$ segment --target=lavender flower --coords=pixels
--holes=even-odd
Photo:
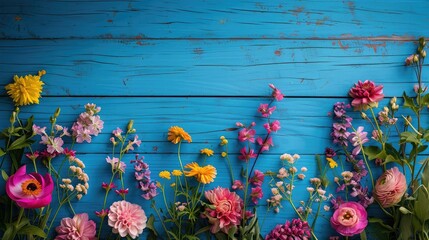
[[[154,181],[151,181],[150,175],[151,173],[149,169],[149,165],[143,161],[144,157],[140,157],[136,153],[135,160],[130,161],[132,162],[130,163],[134,163],[135,174],[135,178],[138,182],[138,188],[144,192],[141,196],[147,200],[149,200],[153,198],[157,195],[157,187]]]
[[[369,141],[367,137],[367,132],[363,132],[364,128],[363,126],[359,126],[357,130],[349,134],[349,139],[353,146],[355,147],[352,152],[352,155],[357,156],[360,152],[363,144]]]

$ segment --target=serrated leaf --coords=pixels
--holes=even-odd
[[[2,240],[14,240],[14,237],[16,236],[13,236],[16,230],[16,228],[14,224],[7,224],[6,231],[4,232]]]

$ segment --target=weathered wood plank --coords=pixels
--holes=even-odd
[[[194,38],[289,38],[300,39],[304,38],[343,39],[379,38],[393,40],[415,39],[421,35],[429,19],[426,12],[429,7],[429,2],[424,0],[408,1],[347,1],[281,1],[277,0],[268,2],[243,0],[237,1],[176,1],[172,0],[154,1],[121,1],[99,0],[94,1],[58,0],[44,0],[38,1],[28,0],[10,1],[2,0],[0,4],[0,37],[5,38]]]
[[[303,41],[299,40],[245,40],[235,41],[221,40],[217,41],[139,40],[45,40],[41,41],[29,40],[13,41],[5,40],[0,42],[0,86],[7,84],[15,74],[37,73],[39,69],[45,69],[48,74],[43,78],[46,83],[44,95],[51,96],[239,96],[261,96],[269,92],[266,86],[270,82],[282,89],[287,96],[331,96],[344,97],[352,85],[359,80],[371,79],[385,86],[385,92],[388,96],[401,95],[404,90],[410,91],[414,83],[414,74],[412,69],[404,66],[404,59],[416,49],[414,43],[358,40]]]

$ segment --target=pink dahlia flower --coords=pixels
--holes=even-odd
[[[15,174],[11,175],[6,182],[6,192],[9,197],[20,207],[25,208],[40,208],[46,206],[51,203],[52,197],[52,192],[54,188],[54,184],[52,178],[49,174],[42,175],[37,173],[26,174],[26,165],[24,165],[18,169]]]
[[[72,240],[76,239],[85,240],[96,240],[96,226],[95,221],[89,220],[87,212],[81,214],[77,214],[72,218],[62,218],[60,226],[56,227],[56,231],[58,234],[54,240]]]
[[[108,215],[108,224],[112,229],[112,233],[118,233],[122,237],[126,237],[127,235],[134,239],[140,235],[143,231],[146,226],[147,218],[143,209],[139,205],[130,203],[124,200],[115,202],[111,205]]]
[[[377,107],[379,102],[384,98],[383,89],[383,85],[375,86],[374,82],[370,81],[369,79],[364,82],[358,81],[353,88],[350,89],[349,94],[353,99],[351,104],[354,108],[354,110],[366,110],[370,107]]]
[[[374,193],[375,198],[377,199],[384,208],[393,206],[399,202],[406,191],[407,187],[406,179],[404,175],[399,171],[397,167],[391,169],[384,172],[376,182]]]
[[[307,240],[311,239],[310,227],[309,227],[308,223],[299,219],[293,219],[292,222],[287,221],[286,223],[282,225],[278,224],[265,238],[265,240],[287,240],[291,239],[296,240]]]
[[[336,210],[330,220],[332,227],[340,234],[344,236],[352,236],[361,233],[366,227],[368,223],[367,217],[367,213],[364,207],[360,204],[356,202],[348,202],[340,205]]]
[[[205,197],[211,204],[214,208],[206,208],[205,215],[209,221],[212,225],[211,230],[212,234],[221,231],[227,234],[231,228],[240,224],[242,217],[243,200],[235,192],[231,192],[226,188],[217,187],[217,188],[205,192]]]

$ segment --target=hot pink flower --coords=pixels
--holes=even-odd
[[[348,202],[340,205],[336,210],[330,220],[332,227],[340,234],[344,236],[352,236],[361,233],[366,227],[368,223],[367,216],[367,212],[363,206],[356,202]]]
[[[255,142],[254,135],[255,137],[256,131],[254,129],[250,129],[244,128],[238,132],[239,136],[238,137],[239,141],[243,142],[247,140],[253,143]]]
[[[243,183],[239,180],[234,180],[232,187],[233,190],[237,190],[237,189],[241,190],[245,188],[244,187]]]
[[[397,167],[391,169],[384,172],[376,182],[374,193],[375,198],[377,199],[384,208],[393,206],[399,202],[406,191],[407,187],[406,179],[404,175],[399,171]]]
[[[250,149],[248,153],[247,151],[247,147],[243,147],[240,151],[241,155],[237,157],[239,158],[239,159],[247,162],[248,161],[253,158],[256,158],[257,154],[254,153],[254,149]]]
[[[270,108],[268,104],[260,104],[259,109],[258,107],[258,112],[260,112],[263,118],[264,117],[269,117],[276,108],[276,106],[271,107]]]
[[[270,146],[274,146],[272,140],[272,138],[270,137],[263,142],[263,139],[260,137],[257,138],[257,142],[260,146],[261,144],[261,152],[268,151],[270,147]]]
[[[213,208],[206,208],[205,215],[209,221],[212,225],[211,230],[212,234],[221,231],[227,234],[231,228],[240,224],[242,217],[243,200],[235,192],[231,192],[226,188],[217,187],[217,188],[205,192],[205,196],[209,202],[213,205]]]
[[[252,188],[251,189],[251,196],[252,202],[256,205],[258,202],[263,196],[262,188],[259,185],[258,187]]]
[[[264,127],[267,131],[267,133],[276,132],[280,129],[280,122],[277,120],[274,121],[270,123],[266,123],[263,125]]]
[[[284,97],[280,90],[273,85],[274,84],[269,84],[269,87],[273,89],[272,95],[277,101],[281,101]]]
[[[54,240],[67,240],[71,239],[90,240],[96,239],[95,234],[96,236],[96,226],[95,221],[89,220],[87,212],[80,214],[76,214],[73,219],[69,218],[63,218],[61,221],[61,225],[55,229],[58,234]]]
[[[108,214],[108,224],[112,229],[112,233],[118,233],[122,237],[126,237],[127,235],[134,239],[140,235],[143,231],[146,226],[147,218],[143,209],[139,205],[130,203],[124,200],[115,202],[110,206],[110,210]]]
[[[263,180],[264,182],[264,176],[263,172],[259,171],[260,170],[255,170],[254,173],[253,177],[249,179],[249,181],[253,186],[257,186],[258,187],[262,186]]]
[[[265,238],[265,240],[287,240],[291,239],[296,240],[307,240],[311,239],[310,227],[306,221],[303,221],[299,219],[293,219],[292,222],[286,221],[286,223],[282,225],[278,224]]]
[[[51,203],[52,197],[52,192],[54,188],[54,183],[51,176],[48,173],[43,176],[41,174],[35,173],[26,174],[26,165],[24,165],[18,169],[15,174],[11,175],[6,182],[6,193],[12,200],[16,202],[19,207],[26,208],[40,208],[46,206]]]
[[[369,79],[364,82],[358,81],[352,89],[350,89],[349,94],[353,99],[351,104],[354,108],[354,110],[366,110],[370,107],[377,107],[379,102],[384,98],[383,89],[383,85],[375,86],[374,82],[370,81]]]

